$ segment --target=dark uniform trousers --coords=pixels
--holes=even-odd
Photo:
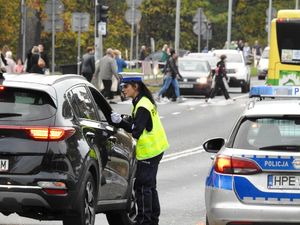
[[[138,160],[137,167],[135,185],[135,191],[137,200],[138,212],[137,221],[137,225],[158,225],[159,221],[160,209],[160,205],[158,195],[156,188],[156,177],[160,160],[162,159],[163,153],[157,156],[150,159],[144,160]]]

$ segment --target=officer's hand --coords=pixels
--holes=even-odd
[[[111,115],[111,119],[113,123],[118,124],[122,121],[122,119],[121,115],[115,112],[112,112]]]

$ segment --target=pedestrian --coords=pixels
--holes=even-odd
[[[18,74],[23,73],[24,73],[24,66],[22,61],[23,60],[19,58],[18,60],[17,58],[17,63],[14,69],[15,74],[16,73],[20,73]]]
[[[115,58],[117,65],[117,72],[118,74],[124,71],[122,70],[127,67],[127,64],[123,58],[122,60],[121,52],[117,49],[115,49],[114,52]]]
[[[167,44],[164,44],[163,48],[162,49],[162,56],[160,61],[163,62],[167,62],[167,61],[169,57],[169,49]]]
[[[116,112],[112,112],[111,117],[112,122],[116,124],[116,126],[124,128],[126,131],[131,132],[133,137],[137,140],[136,147],[136,151],[137,167],[135,177],[135,186],[134,188],[137,201],[138,214],[136,218],[137,225],[159,225],[160,206],[157,188],[157,173],[159,164],[164,152],[169,146],[167,138],[158,113],[156,104],[150,91],[142,81],[142,77],[127,77],[122,79],[122,85],[125,96],[132,98],[132,102],[133,106],[132,115],[129,119],[122,117]]]
[[[96,66],[95,76],[97,79],[102,81],[104,88],[101,93],[108,99],[113,99],[113,94],[111,90],[113,76],[117,79],[118,83],[120,79],[117,72],[117,64],[114,58],[113,50],[109,47],[106,51],[106,55],[100,59]]]
[[[219,91],[220,88],[226,100],[230,99],[230,97],[224,83],[224,77],[226,80],[228,79],[226,73],[226,67],[225,63],[226,55],[222,55],[220,56],[220,60],[217,64],[216,70],[214,78],[215,80],[215,85],[208,99],[206,99],[206,102],[210,102],[212,98],[216,97],[215,96]]]
[[[13,61],[12,53],[11,51],[7,51],[5,55],[6,56],[5,58],[7,62],[6,68],[6,72],[9,73],[13,73],[15,72],[14,68],[15,69],[16,64],[14,60]]]
[[[1,50],[0,55],[0,79],[3,80],[5,79],[3,75],[3,73],[7,72],[6,71],[7,62]]]
[[[255,63],[254,61],[254,65],[256,68],[258,64],[261,57],[262,50],[260,45],[259,44],[258,40],[256,40],[254,45],[253,48],[252,47]]]
[[[95,74],[95,65],[94,48],[92,47],[87,47],[86,52],[83,56],[82,59],[82,63],[81,74],[85,77],[87,81],[91,82],[91,81],[93,77],[94,72]]]
[[[164,71],[164,78],[163,85],[159,92],[157,97],[157,101],[161,101],[160,100],[162,96],[168,89],[171,83],[175,91],[176,98],[178,103],[182,102],[182,97],[181,99],[180,93],[179,86],[177,78],[180,77],[178,78],[182,79],[182,77],[179,72],[177,64],[177,54],[176,54],[174,49],[171,49],[170,52],[170,56],[166,64]]]
[[[141,48],[139,55],[139,60],[143,61],[144,59],[145,61],[146,55],[147,57],[146,46],[145,45],[142,45]]]
[[[246,62],[250,63],[248,62],[251,62],[251,48],[248,43],[249,42],[245,42],[243,49],[243,54],[246,61]]]
[[[30,67],[28,71],[28,72],[33,73],[44,74],[43,68],[45,67],[40,65],[39,64],[40,55],[38,46],[33,46],[31,53],[31,55],[29,61],[30,61],[29,63]]]
[[[41,42],[38,46],[40,57],[44,60],[45,64],[45,67],[43,69],[44,74],[49,74],[50,65],[49,64],[49,59],[47,54],[44,49],[44,46]]]

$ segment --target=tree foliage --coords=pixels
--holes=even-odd
[[[189,0],[181,0],[180,41],[180,48],[197,52],[198,38],[193,32],[193,20],[198,8],[202,8],[207,18],[211,21],[212,25],[213,38],[210,42],[210,47],[220,48],[223,47],[227,37],[227,22],[228,0],[203,0],[199,1]],[[176,0],[144,0],[139,10],[142,12],[142,19],[135,32],[138,30],[139,40],[139,46],[143,45],[150,46],[152,38],[155,42],[156,50],[161,48],[165,43],[174,46],[175,34]],[[90,31],[82,33],[80,42],[83,52],[86,47],[94,45],[94,26],[95,0],[61,0],[64,5],[64,13],[60,16],[64,21],[64,31],[56,33],[55,45],[56,59],[57,64],[63,64],[76,63],[77,57],[77,49],[78,37],[77,33],[72,31],[72,22],[71,20],[73,12],[86,12],[90,14]],[[265,31],[266,19],[266,12],[269,2],[268,0],[235,0],[233,8],[232,27],[231,41],[241,39],[253,44],[255,40],[259,40],[262,45],[267,45],[267,32]],[[125,12],[128,8],[125,0],[107,0],[106,3],[109,7],[108,35],[104,39],[104,50],[109,47],[120,49],[123,53],[130,48],[131,30],[131,25],[127,24],[124,18]],[[14,52],[21,52],[20,48],[22,40],[20,33],[21,10],[19,0],[0,0],[0,14],[1,18],[0,23],[0,46],[9,45]],[[47,17],[45,10],[45,4],[47,0],[26,0],[27,10],[27,35],[26,50],[39,42],[44,42],[47,51],[51,54],[52,37],[51,33],[46,33],[43,29],[43,25]],[[285,8],[295,8],[295,0],[273,0],[273,7],[278,10]]]

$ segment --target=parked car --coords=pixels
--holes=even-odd
[[[133,225],[136,213],[136,209],[133,186],[136,163],[135,156],[135,140],[122,129],[116,129],[112,124],[110,117],[112,109],[105,99],[92,84],[86,81],[82,76],[74,75],[47,75],[26,74],[22,75],[5,75],[5,80],[0,82],[0,212],[5,215],[16,213],[22,216],[42,220],[62,220],[64,225],[95,225],[95,213],[106,213],[108,223],[112,225]]]
[[[266,47],[263,51],[257,67],[258,77],[259,80],[265,79],[267,75],[268,71],[269,55],[269,47]]]
[[[299,224],[300,218],[300,207],[299,203],[300,197],[300,178],[299,174],[300,166],[300,112],[299,99],[294,99],[299,96],[299,87],[288,87],[262,86],[260,87],[252,87],[250,95],[256,98],[250,101],[235,125],[228,139],[218,137],[210,139],[203,144],[204,150],[213,154],[213,161],[208,175],[206,179],[205,196],[206,211],[207,217],[206,225],[226,225],[233,224],[266,225],[281,224],[279,225]],[[278,94],[281,99],[283,95],[294,94],[292,99],[279,100],[274,93]]]
[[[180,93],[183,94],[197,94],[204,95],[208,98],[212,88],[212,76],[211,69],[209,64],[206,60],[198,58],[187,57],[183,57],[178,59],[178,68],[180,73],[183,78],[182,80],[179,80]]]
[[[218,49],[213,51],[213,53],[214,53],[219,57],[223,54],[227,56],[226,61],[227,76],[229,79],[228,83],[229,87],[241,87],[241,93],[245,93],[249,92],[250,88],[250,70],[249,66],[247,66],[245,61],[243,55],[242,51],[229,49]]]

